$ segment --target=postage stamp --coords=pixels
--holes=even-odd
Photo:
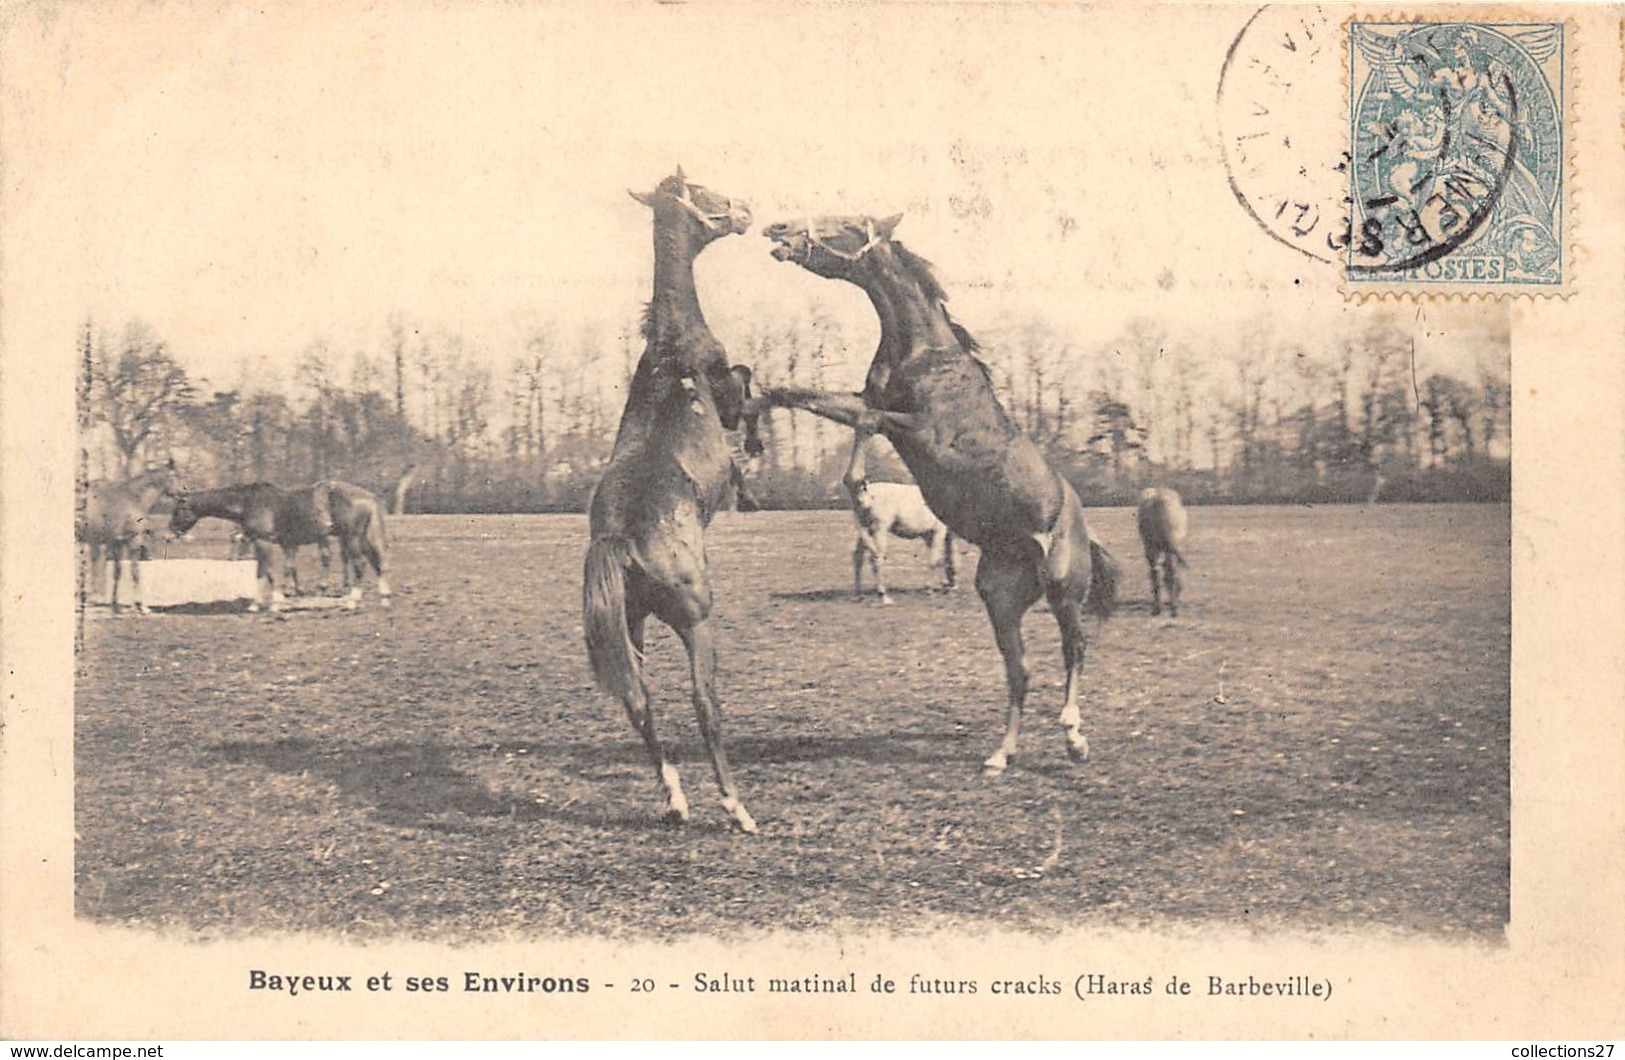
[[[1350,21],[1346,24],[1349,68],[1349,229],[1345,263],[1348,292],[1449,290],[1495,294],[1562,292],[1572,279],[1567,237],[1567,87],[1570,34],[1564,23]]]

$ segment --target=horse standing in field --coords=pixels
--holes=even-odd
[[[857,533],[852,556],[854,595],[862,596],[862,571],[866,558],[872,567],[880,600],[885,606],[893,603],[886,589],[883,569],[889,536],[926,541],[932,567],[942,566],[946,588],[953,588],[956,579],[951,532],[927,505],[918,485],[868,481],[866,450],[873,435],[860,430],[855,433],[853,449],[843,483],[850,496]]]
[[[688,820],[689,809],[676,768],[667,759],[658,738],[642,669],[645,623],[651,614],[674,630],[683,642],[690,662],[693,703],[724,806],[740,829],[754,833],[757,825],[742,804],[726,758],[715,681],[715,654],[709,618],[712,602],[704,533],[714,514],[729,504],[737,471],[725,431],[738,427],[750,396],[750,370],[728,364],[724,349],[705,323],[694,284],[693,261],[712,241],[747,230],[751,216],[746,205],[687,181],[680,169],[649,194],[632,193],[634,199],[653,210],[654,292],[643,322],[646,346],[633,376],[611,459],[590,503],[591,542],[585,559],[583,593],[585,639],[592,670],[600,688],[619,699],[644,742],[667,801],[667,816],[676,823]],[[761,452],[753,415],[745,419],[748,451]]]
[[[120,614],[119,591],[125,558],[129,559],[134,610],[138,614],[145,614],[147,609],[142,598],[140,560],[153,530],[147,515],[163,496],[178,496],[181,490],[179,473],[172,458],[165,466],[147,471],[123,482],[92,485],[86,491],[82,508],[76,520],[76,539],[87,545],[92,578],[100,580],[104,553],[113,561],[111,607],[114,614]]]
[[[329,566],[328,537],[339,538],[347,607],[354,610],[360,604],[365,567],[370,564],[375,572],[381,605],[389,607],[391,592],[384,570],[385,534],[382,505],[374,495],[359,487],[336,481],[326,481],[290,491],[262,482],[191,492],[178,497],[169,528],[175,535],[187,533],[201,518],[214,517],[237,523],[254,548],[261,598],[250,605],[250,610],[258,611],[262,601],[274,612],[281,609],[285,600],[273,577],[275,548],[283,551],[285,583],[297,594],[297,550],[304,545],[318,545],[325,570]]]
[[[1181,586],[1177,568],[1187,566],[1182,550],[1188,524],[1187,514],[1179,494],[1175,490],[1167,488],[1146,488],[1139,497],[1136,519],[1148,566],[1153,597],[1152,615],[1161,615],[1162,587],[1159,583],[1158,563],[1162,564],[1170,614],[1177,618]]]
[[[1068,481],[1047,462],[1041,450],[1012,423],[996,397],[986,366],[974,356],[977,344],[945,311],[946,295],[926,262],[892,239],[899,215],[890,218],[838,217],[775,224],[766,229],[775,257],[827,278],[845,280],[866,291],[879,317],[882,334],[861,394],[838,394],[794,388],[770,388],[762,396],[769,406],[802,408],[838,422],[883,434],[895,446],[930,507],[956,535],[982,548],[975,580],[1005,663],[1008,692],[1007,726],[1002,742],[983,765],[989,775],[1001,774],[1015,755],[1028,683],[1021,630],[1021,619],[1040,597],[1046,597],[1060,630],[1066,673],[1064,705],[1059,718],[1073,759],[1086,758],[1089,744],[1081,729],[1082,675],[1087,637],[1085,611],[1105,618],[1115,605],[1118,570],[1114,560],[1089,532],[1079,498]]]

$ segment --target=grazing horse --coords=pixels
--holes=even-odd
[[[886,589],[883,570],[889,536],[912,540],[924,540],[929,550],[931,566],[943,567],[946,588],[956,584],[951,532],[927,505],[919,488],[910,484],[868,481],[865,451],[872,436],[860,430],[855,435],[853,449],[843,483],[850,496],[857,533],[852,556],[854,595],[862,596],[862,571],[866,558],[872,567],[881,604],[890,605],[892,601]]]
[[[145,614],[147,609],[142,598],[140,563],[153,530],[146,517],[162,496],[178,496],[181,490],[179,473],[172,458],[166,465],[118,483],[106,483],[90,486],[85,493],[83,507],[76,520],[76,539],[87,545],[92,576],[99,580],[104,553],[111,558],[114,567],[111,594],[111,609],[116,614],[120,613],[119,588],[125,559],[129,558],[134,611],[138,614]]]
[[[1085,611],[1104,618],[1114,607],[1118,566],[1087,528],[1082,504],[1071,485],[1046,459],[1039,447],[1012,423],[995,395],[987,368],[975,355],[975,340],[947,315],[945,294],[927,263],[891,238],[901,214],[890,218],[836,217],[771,225],[764,233],[774,242],[773,255],[823,277],[848,281],[867,293],[879,317],[882,334],[861,394],[840,394],[793,388],[770,388],[762,394],[765,405],[804,409],[845,424],[881,433],[892,442],[930,507],[956,535],[981,547],[975,580],[1005,664],[1008,692],[1007,724],[1003,741],[983,765],[989,776],[1002,773],[1016,752],[1028,680],[1021,630],[1022,617],[1042,597],[1046,597],[1060,630],[1066,674],[1064,704],[1059,718],[1073,759],[1086,758],[1089,744],[1081,729],[1081,699],[1086,638]]]
[[[1153,598],[1152,615],[1161,615],[1161,588],[1159,584],[1158,563],[1162,563],[1170,614],[1177,618],[1180,590],[1177,568],[1187,566],[1182,550],[1188,524],[1187,514],[1179,494],[1171,488],[1146,488],[1140,495],[1137,510],[1137,524],[1148,565]]]
[[[646,747],[674,824],[688,820],[689,810],[676,767],[667,760],[657,735],[642,668],[645,622],[651,614],[674,630],[684,643],[690,663],[693,703],[724,806],[742,831],[755,832],[756,824],[741,802],[725,754],[715,679],[715,653],[709,617],[712,601],[704,534],[714,514],[729,505],[737,470],[725,430],[738,428],[750,395],[750,372],[741,366],[730,368],[723,348],[704,321],[695,287],[692,262],[711,241],[747,230],[751,215],[744,204],[686,181],[680,169],[649,194],[632,193],[634,199],[653,210],[654,290],[644,320],[645,349],[634,372],[611,459],[590,500],[591,541],[584,563],[583,602],[586,647],[598,687],[619,698]],[[745,419],[748,452],[761,452],[753,415]]]
[[[212,517],[235,522],[254,547],[261,598],[250,605],[250,611],[258,611],[263,601],[273,612],[281,610],[285,598],[273,579],[274,548],[283,552],[285,583],[298,592],[296,557],[300,546],[316,544],[321,550],[324,569],[329,566],[328,537],[339,537],[347,608],[359,607],[365,566],[370,564],[377,575],[377,587],[383,607],[389,606],[391,591],[384,573],[385,533],[381,502],[368,491],[343,482],[325,481],[308,487],[286,490],[265,482],[235,485],[187,493],[178,498],[170,523],[171,533],[186,534],[201,518]]]

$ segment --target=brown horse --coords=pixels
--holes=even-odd
[[[76,523],[76,539],[88,546],[89,563],[93,579],[99,581],[104,554],[111,558],[114,567],[111,594],[112,612],[120,614],[119,589],[125,558],[129,559],[134,610],[143,615],[147,610],[142,598],[140,561],[154,530],[147,515],[162,496],[178,496],[181,490],[179,473],[172,458],[164,467],[150,470],[123,482],[92,485],[87,490]]]
[[[834,394],[788,387],[764,391],[766,405],[802,408],[835,421],[885,434],[911,471],[931,509],[959,536],[982,548],[974,583],[986,607],[1004,661],[1008,688],[1007,727],[1002,743],[983,765],[987,774],[1001,774],[1015,754],[1028,682],[1021,631],[1022,618],[1040,597],[1046,597],[1060,629],[1066,674],[1065,698],[1060,717],[1073,759],[1087,757],[1080,706],[1086,639],[1085,610],[1105,618],[1115,604],[1118,566],[1087,528],[1082,504],[1068,481],[1048,463],[1039,447],[1012,424],[993,391],[987,367],[974,356],[975,342],[945,311],[946,296],[927,263],[891,238],[900,218],[834,217],[772,225],[764,232],[775,244],[773,255],[824,277],[853,283],[867,293],[881,321],[881,338],[862,394]]]
[[[382,505],[374,495],[359,487],[336,481],[324,481],[308,487],[286,490],[265,482],[229,486],[187,493],[178,498],[169,526],[173,534],[186,534],[201,518],[214,517],[237,523],[254,548],[262,597],[249,606],[257,612],[263,601],[273,612],[281,610],[285,598],[273,579],[274,549],[281,548],[284,560],[284,582],[298,592],[296,557],[300,546],[315,544],[321,551],[324,570],[329,566],[328,537],[339,538],[347,607],[353,609],[359,606],[365,569],[370,564],[377,575],[377,586],[382,606],[389,607],[391,592],[384,570],[385,535]]]
[[[645,744],[674,822],[687,821],[690,812],[676,768],[667,759],[657,735],[642,670],[645,622],[651,614],[674,630],[684,643],[690,663],[693,703],[724,805],[739,828],[753,833],[757,826],[741,802],[725,754],[715,682],[715,654],[709,618],[712,602],[704,533],[714,514],[729,504],[737,471],[725,431],[738,427],[749,395],[749,369],[731,367],[702,315],[694,283],[693,261],[711,241],[747,230],[751,215],[744,204],[686,181],[680,169],[650,193],[632,196],[654,212],[654,292],[643,323],[646,347],[635,370],[612,456],[590,504],[591,543],[584,563],[584,631],[589,658],[598,686],[620,700]],[[752,419],[746,421],[748,449],[760,453]]]
[[[1177,568],[1187,566],[1181,551],[1189,522],[1180,495],[1171,488],[1147,488],[1141,493],[1137,508],[1136,519],[1148,566],[1153,598],[1152,615],[1161,615],[1162,588],[1159,584],[1158,563],[1162,564],[1170,615],[1177,617],[1181,587]]]

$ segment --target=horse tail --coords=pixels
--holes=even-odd
[[[586,556],[583,589],[583,623],[590,664],[599,689],[625,701],[640,695],[642,688],[642,659],[632,641],[627,618],[625,572],[631,561],[630,545],[625,539],[599,538],[592,541]]]
[[[1109,551],[1091,536],[1089,542],[1091,565],[1091,577],[1087,604],[1088,610],[1102,620],[1111,616],[1116,607],[1120,572],[1119,565]]]

